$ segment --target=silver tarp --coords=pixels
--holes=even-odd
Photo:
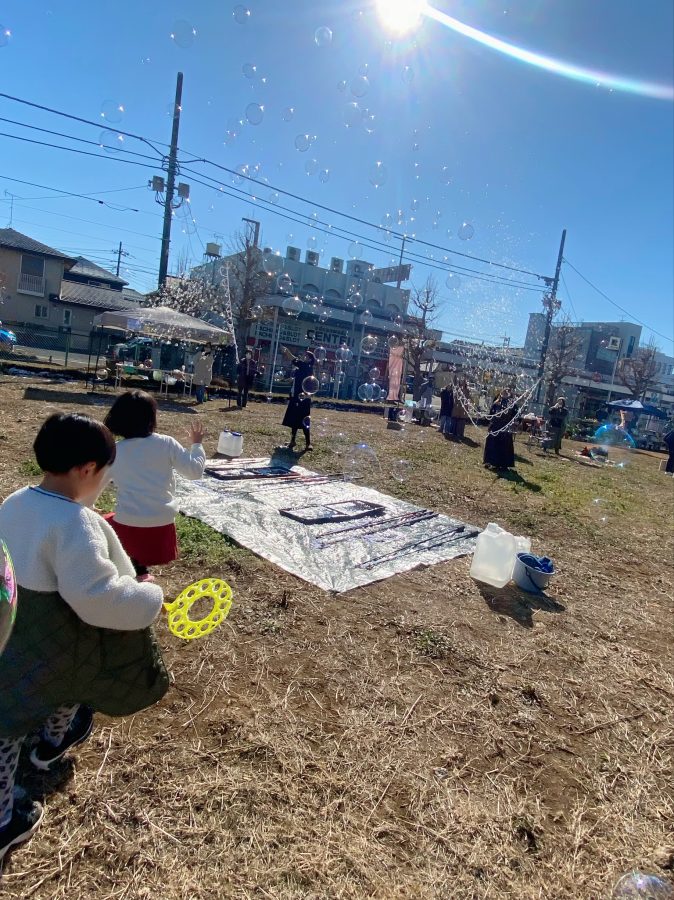
[[[357,531],[339,536],[339,542],[322,547],[317,535],[328,531],[366,522],[306,525],[280,515],[279,509],[355,499],[368,501],[385,506],[384,517],[416,511],[420,508],[369,488],[340,480],[319,484],[276,485],[272,479],[257,478],[246,480],[221,481],[207,475],[193,482],[177,477],[177,496],[181,512],[202,522],[287,571],[327,591],[344,592],[423,565],[431,565],[473,552],[476,538],[462,539],[460,534],[441,537],[442,533],[466,523],[443,515],[428,521],[367,535]],[[396,550],[401,556],[368,568],[357,568],[358,564],[375,559]],[[231,468],[269,465],[269,459],[235,460]],[[442,544],[426,549],[409,547],[413,543],[439,535]],[[316,474],[295,465],[292,470],[308,476]],[[223,471],[223,460],[212,461]],[[474,527],[466,525],[466,532]]]

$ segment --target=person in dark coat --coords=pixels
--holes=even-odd
[[[454,396],[451,384],[447,384],[442,389],[440,393],[440,414],[439,425],[441,434],[448,434],[450,419],[454,402]]]
[[[239,362],[237,366],[237,406],[240,408],[245,408],[247,404],[248,394],[257,374],[257,364],[252,355],[252,351],[247,351],[245,355]]]
[[[668,451],[668,458],[665,470],[667,473],[674,474],[674,429],[672,429],[663,436],[663,439]]]
[[[562,439],[565,433],[567,421],[569,414],[569,409],[566,405],[565,398],[560,397],[557,401],[548,411],[548,426],[552,441],[552,446],[558,456],[562,445]]]
[[[281,351],[289,359],[294,368],[292,391],[283,420],[282,425],[291,429],[291,439],[287,449],[294,449],[298,430],[302,429],[305,440],[305,449],[309,451],[314,449],[311,444],[310,429],[311,395],[305,392],[302,385],[305,379],[313,374],[315,363],[315,358],[312,351],[307,349],[302,358],[295,356],[284,346]]]
[[[513,434],[507,426],[517,417],[519,410],[512,400],[510,393],[507,389],[498,395],[491,407],[489,429],[485,444],[483,462],[485,466],[490,466],[498,470],[511,468],[515,466]]]

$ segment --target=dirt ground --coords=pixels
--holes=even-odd
[[[552,556],[558,571],[546,601],[510,588],[495,591],[470,580],[468,557],[419,570],[335,597],[306,584],[206,529],[182,522],[184,557],[157,574],[169,598],[198,576],[221,575],[234,587],[235,605],[225,625],[205,639],[188,644],[170,636],[163,621],[156,627],[175,684],[160,705],[124,721],[98,717],[94,736],[46,782],[21,769],[24,786],[47,799],[46,819],[34,839],[7,859],[0,889],[6,897],[195,900],[222,898],[421,898],[606,898],[621,874],[635,867],[671,878],[674,812],[673,494],[674,481],[658,471],[658,455],[634,452],[625,470],[581,463],[575,443],[565,442],[562,457],[546,456],[517,437],[517,476],[501,479],[481,466],[484,430],[469,428],[465,445],[450,444],[433,429],[409,425],[402,432],[388,431],[379,416],[313,410],[316,450],[301,463],[321,472],[340,472],[348,446],[364,440],[376,450],[381,468],[371,486],[484,527],[491,520],[532,538],[534,551]],[[84,411],[102,419],[113,393],[89,398],[81,387],[1,377],[0,496],[36,479],[30,464],[32,441],[42,419],[57,409]],[[200,408],[167,406],[160,411],[160,429],[184,441],[192,415],[204,417],[210,453],[224,425],[244,432],[246,456],[264,455],[287,437],[280,406],[256,403],[239,412],[216,400]],[[409,460],[411,470],[402,483],[391,476],[397,459]]]

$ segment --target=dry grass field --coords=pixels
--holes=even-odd
[[[673,482],[658,471],[658,456],[635,452],[624,471],[583,464],[570,442],[559,459],[517,443],[517,475],[499,477],[480,465],[484,430],[468,428],[469,444],[449,444],[433,429],[408,425],[403,432],[388,431],[379,416],[314,409],[315,451],[301,463],[320,472],[340,472],[345,448],[364,440],[376,450],[381,468],[371,486],[484,527],[490,520],[533,539],[533,550],[553,557],[558,571],[546,601],[511,588],[493,590],[470,580],[468,557],[418,570],[334,597],[292,577],[195,521],[179,518],[182,559],[156,574],[169,598],[199,576],[222,576],[232,585],[236,602],[225,625],[200,642],[180,642],[159,622],[156,629],[175,683],[159,706],[124,721],[98,717],[94,736],[46,781],[20,770],[25,787],[46,798],[46,819],[34,840],[7,859],[0,890],[8,898],[101,900],[255,898],[282,900],[500,898],[563,900],[607,899],[618,876],[634,867],[671,877],[674,818]],[[102,392],[93,403],[81,386],[1,378],[0,496],[37,479],[30,446],[42,419],[57,409],[85,411],[101,419],[114,394]],[[246,456],[265,455],[287,438],[280,405],[254,403],[241,412],[215,400],[197,411],[172,404],[160,412],[160,429],[185,441],[190,417],[200,415],[207,422],[207,450],[212,453],[224,425],[244,431]],[[399,458],[410,462],[404,483],[390,476]],[[601,497],[605,524],[597,518],[595,499]]]

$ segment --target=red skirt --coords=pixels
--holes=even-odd
[[[116,533],[125,551],[134,562],[141,566],[147,566],[163,565],[174,561],[178,556],[178,549],[176,528],[174,523],[161,526],[142,527],[125,525],[115,521],[113,512],[104,516]]]

